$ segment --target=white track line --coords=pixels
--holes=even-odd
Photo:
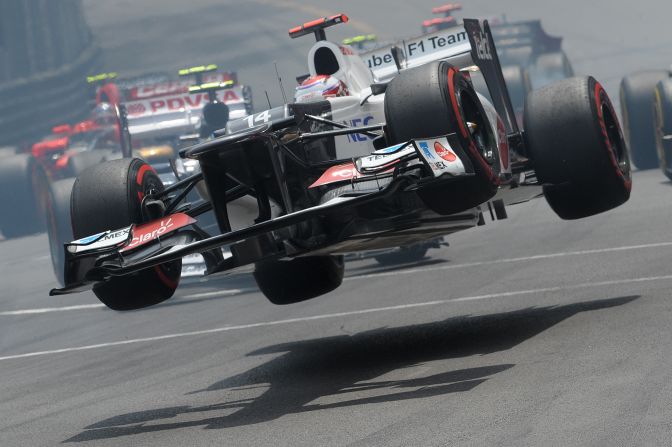
[[[405,269],[345,277],[343,281],[381,277],[402,275],[436,271],[456,269],[499,264],[531,261],[556,258],[616,252],[643,249],[659,248],[672,246],[672,241],[664,242],[617,247],[545,254],[476,262]],[[33,309],[25,309],[0,312],[0,316],[10,316],[39,314],[65,311],[84,310],[105,307],[101,304],[90,304],[86,305]],[[182,296],[185,299],[193,299],[241,294],[253,291],[253,289],[232,289],[226,290],[198,293]]]
[[[132,344],[211,334],[252,328],[267,327],[312,321],[383,312],[449,304],[455,302],[473,301],[515,296],[554,292],[597,287],[629,284],[667,280],[672,280],[672,275],[645,277],[578,284],[569,286],[563,286],[533,289],[487,294],[432,301],[350,311],[287,319],[223,327],[205,330],[169,334],[151,337],[124,340],[98,344],[11,355],[0,357],[0,361],[48,355],[53,354],[90,350]]]
[[[101,303],[92,304],[76,305],[59,307],[28,309],[24,309],[9,311],[4,311],[0,312],[0,316],[16,316],[40,314],[56,312],[94,309],[103,308],[106,306]],[[252,289],[226,289],[228,290],[223,290],[185,295],[175,298],[190,300],[220,296],[226,296],[235,295],[251,291]]]
[[[11,316],[22,315],[41,314],[46,313],[68,311],[90,309],[106,307],[101,303],[97,303],[95,304],[76,305],[60,307],[46,308],[26,309],[10,311],[6,311],[0,312],[0,316]]]
[[[229,289],[225,290],[220,290],[208,292],[196,293],[182,296],[181,298],[186,299],[195,299],[222,296],[236,295],[253,291],[255,289]]]
[[[346,277],[344,280],[352,280],[408,274],[465,268],[508,263],[523,262],[547,259],[576,256],[590,255],[635,250],[668,247],[672,246],[672,241],[655,243],[607,248],[554,253],[512,258],[456,264],[433,266],[428,266],[416,268],[365,274]]]

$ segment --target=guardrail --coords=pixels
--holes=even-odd
[[[51,128],[58,124],[75,122],[85,117],[90,110],[90,95],[85,84],[86,75],[99,71],[101,63],[100,48],[93,42],[79,54],[76,60],[57,69],[26,78],[14,80],[0,85],[0,146],[20,143],[36,139],[49,133]]]

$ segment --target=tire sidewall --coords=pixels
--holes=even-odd
[[[662,171],[665,176],[672,180],[672,141],[665,140],[663,136],[672,134],[672,80],[667,79],[662,81],[657,84],[654,94],[654,102],[655,134],[656,145],[660,166]]]

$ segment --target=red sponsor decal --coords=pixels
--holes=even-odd
[[[141,115],[145,113],[146,112],[146,108],[144,104],[140,103],[132,103],[127,107],[127,111],[129,115]]]
[[[343,46],[339,46],[340,49],[342,54],[345,55],[349,56],[354,54],[353,50],[349,47]]]
[[[132,88],[129,94],[129,99],[133,100],[153,98],[160,96],[179,94],[188,92],[189,86],[194,85],[194,79],[188,78],[180,80]],[[231,80],[235,81],[234,75],[230,73],[211,73],[206,75],[202,78],[204,83],[217,82],[223,82]]]
[[[137,112],[131,114],[137,116],[147,113],[147,107],[143,104],[148,104],[149,112],[152,113],[189,109],[200,109],[209,101],[207,92],[191,95],[182,95],[165,98],[150,100],[152,101],[130,103],[127,107],[130,114],[130,108]],[[218,92],[217,97],[226,104],[243,101],[234,90],[226,90],[222,92]],[[141,112],[136,111],[141,110]]]
[[[355,168],[354,164],[350,163],[348,164],[334,166],[326,170],[319,179],[308,187],[311,188],[333,183],[353,180],[362,176]]]
[[[446,148],[439,142],[435,140],[434,145],[434,149],[437,154],[443,159],[448,162],[453,162],[458,158],[450,149]]]
[[[144,224],[133,226],[132,231],[132,237],[131,242],[120,250],[122,252],[134,249],[184,227],[196,222],[196,220],[184,213],[177,213]]]

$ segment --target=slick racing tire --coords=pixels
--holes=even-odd
[[[389,253],[383,253],[374,257],[374,258],[380,265],[387,266],[409,263],[414,263],[423,260],[427,255],[429,248],[426,244],[418,244],[407,247],[401,247],[398,251],[394,251]]]
[[[511,65],[517,65],[523,67],[528,67],[531,62],[533,54],[533,50],[530,45],[517,47],[505,48],[498,52],[500,62],[502,66]]]
[[[575,219],[590,216],[616,207],[628,200],[632,186],[629,154],[613,106],[601,85],[593,77],[576,77],[564,80],[531,92],[527,99],[524,117],[527,144],[538,178],[544,185],[544,194],[552,209],[563,219]]]
[[[442,184],[423,188],[418,191],[419,196],[430,209],[439,214],[452,214],[472,208],[490,199],[496,193],[499,162],[499,153],[494,132],[476,92],[470,82],[455,68],[445,62],[434,62],[412,69],[403,71],[390,82],[386,91],[384,107],[386,122],[386,135],[389,144],[403,143],[412,139],[436,137],[452,133],[456,133],[472,162],[476,175],[467,179],[462,179],[461,194],[447,198],[445,188]],[[477,123],[476,131],[472,133],[469,129],[467,122]]]
[[[656,152],[653,111],[654,91],[657,83],[666,78],[670,77],[670,73],[666,71],[647,71],[628,76],[623,79],[620,86],[620,99],[624,134],[631,152],[632,161],[637,168],[642,170],[651,169],[658,167],[658,158]]]
[[[665,79],[657,84],[654,94],[654,108],[655,140],[660,166],[664,174],[668,179],[672,180],[672,78]]]
[[[557,52],[549,53],[540,55],[532,65],[528,69],[529,76],[532,88],[537,89],[554,82],[574,76],[574,70],[567,56],[563,50]]]
[[[532,89],[527,71],[521,67],[516,65],[512,66],[507,66],[502,68],[502,72],[511,100],[515,115],[519,125],[522,125],[522,119],[526,96]]]
[[[339,287],[343,280],[344,270],[343,256],[314,256],[310,257],[300,257],[288,260],[280,260],[259,262],[255,266],[254,277],[260,290],[273,304],[282,305],[300,302],[325,294]]]
[[[73,188],[71,205],[73,233],[75,239],[109,230],[114,230],[144,222],[141,207],[142,198],[152,191],[159,191],[163,189],[163,185],[153,168],[139,159],[124,158],[105,162],[84,171],[76,180]],[[94,286],[93,290],[97,297],[108,307],[115,310],[134,310],[157,304],[171,297],[179,283],[181,268],[181,259],[147,269],[131,275],[115,277]]]
[[[47,222],[47,231],[49,242],[50,254],[55,276],[60,285],[64,286],[65,255],[64,250],[64,244],[70,242],[74,239],[72,230],[70,206],[71,202],[71,195],[75,179],[70,178],[53,182],[49,187],[45,205],[45,210]]]
[[[37,233],[44,230],[44,219],[42,213],[42,207],[38,201],[39,191],[39,184],[35,181],[41,179],[38,174],[42,172],[38,162],[29,154],[17,154],[3,157],[0,163],[0,215],[0,230],[6,239],[15,238]]]

